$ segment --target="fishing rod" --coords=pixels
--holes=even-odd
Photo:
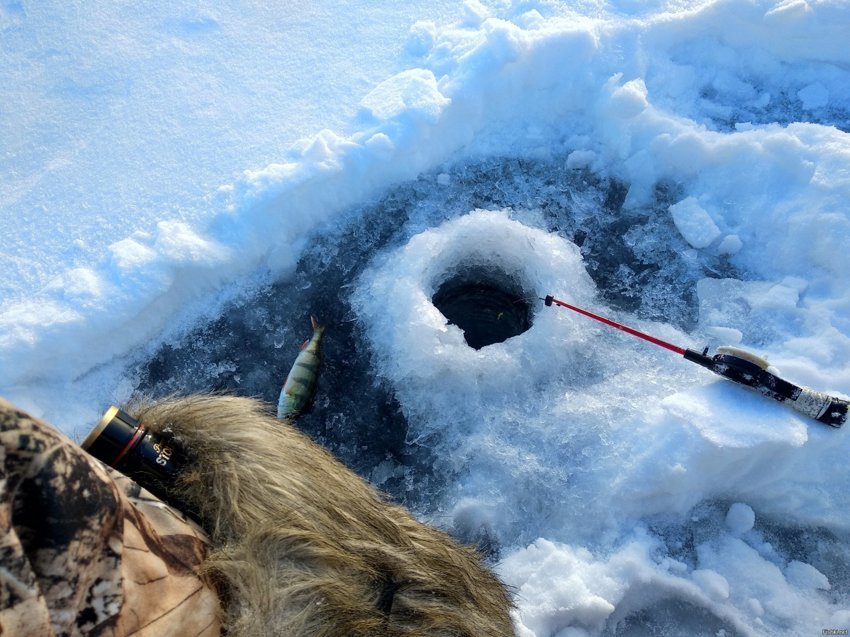
[[[847,417],[849,401],[788,382],[768,371],[768,361],[742,349],[729,346],[718,347],[715,355],[709,356],[707,347],[701,352],[681,347],[555,298],[548,294],[543,301],[547,307],[555,305],[571,310],[681,355],[687,360],[698,364],[723,377],[751,388],[768,397],[788,405],[804,415],[836,428],[841,427]]]

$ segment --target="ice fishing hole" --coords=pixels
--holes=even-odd
[[[502,342],[531,328],[531,312],[527,297],[520,285],[504,272],[486,271],[480,268],[473,268],[451,276],[439,286],[432,298],[433,305],[445,316],[448,321],[463,330],[467,344],[475,349]]]

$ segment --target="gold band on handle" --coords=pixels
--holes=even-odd
[[[104,415],[92,431],[88,435],[84,441],[80,445],[84,450],[88,450],[90,446],[100,435],[105,428],[115,417],[119,410],[118,406],[111,406],[105,413]]]

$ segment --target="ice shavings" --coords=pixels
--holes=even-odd
[[[739,538],[721,534],[698,547],[699,565],[716,573],[730,583],[729,594],[731,605],[743,617],[751,617],[748,623],[755,634],[764,635],[787,632],[791,634],[804,629],[804,623],[800,621],[801,613],[824,621],[830,612],[827,599],[815,597],[807,590],[802,590],[787,580],[780,566],[774,563],[770,556],[762,555],[759,551],[760,546],[757,539],[750,544]]]
[[[743,248],[743,243],[737,235],[731,234],[724,237],[717,247],[718,252],[722,254],[733,255],[737,254]]]
[[[587,586],[587,593],[573,585],[576,599],[590,601],[592,593],[600,594],[617,607],[608,622],[621,628],[647,627],[652,621],[651,609],[658,605],[659,598],[675,600],[685,616],[666,628],[665,634],[678,634],[690,627],[686,615],[691,615],[694,627],[704,630],[714,625],[713,634],[751,634],[756,635],[797,634],[806,630],[806,621],[801,614],[824,622],[835,621],[839,629],[847,627],[847,617],[840,611],[832,610],[829,600],[821,591],[830,590],[827,578],[812,565],[797,561],[784,562],[769,542],[758,531],[749,531],[742,537],[735,537],[722,528],[714,527],[711,517],[694,519],[705,528],[696,544],[694,559],[686,558],[687,562],[668,557],[658,558],[668,548],[680,554],[674,534],[666,539],[667,547],[659,545],[659,539],[639,529],[606,557],[593,559],[570,546],[552,545],[547,547],[551,553],[560,553],[569,577]],[[559,617],[564,625],[585,629],[576,613],[565,613]],[[532,614],[526,618],[520,610],[523,625],[530,625],[535,619]],[[575,559],[567,564],[565,557],[580,555],[584,560]],[[606,569],[598,570],[600,561],[606,562]],[[691,611],[681,608],[685,604],[693,604]],[[702,614],[692,612],[697,608],[703,610]]]
[[[430,51],[434,43],[437,29],[435,23],[431,21],[416,21],[410,28],[406,48],[410,54],[420,56],[424,55]]]
[[[448,323],[431,302],[431,297],[442,282],[459,273],[479,268],[513,280],[530,300],[551,289],[570,289],[572,299],[587,299],[591,289],[589,278],[580,268],[576,246],[511,220],[505,212],[474,211],[439,229],[427,231],[413,237],[407,245],[366,276],[355,303],[376,347],[382,373],[390,374],[401,392],[429,395],[449,408],[454,391],[447,397],[432,389],[436,381],[441,386],[453,377],[472,377],[481,390],[489,386],[496,391],[518,373],[531,353],[518,345],[531,339],[531,350],[547,347],[530,332],[502,344],[475,351],[467,346],[459,329]],[[418,398],[409,406],[424,416],[434,407],[418,404]],[[398,301],[387,309],[375,302],[381,298],[393,298]],[[547,321],[554,318],[547,313],[535,320]]]
[[[642,79],[634,79],[613,88],[610,98],[607,103],[607,107],[611,115],[618,118],[627,119],[633,118],[643,112],[649,105],[647,97],[647,89]],[[615,79],[619,80],[622,75],[617,75]]]
[[[741,331],[737,329],[728,327],[713,325],[709,325],[705,327],[705,332],[716,339],[722,344],[727,345],[734,345],[742,341],[743,335]]]
[[[590,166],[596,157],[596,154],[592,151],[575,150],[568,155],[567,162],[567,167],[573,169],[584,168]]]
[[[613,602],[618,602],[617,582],[609,574],[609,569],[596,563],[588,551],[580,548],[573,553],[568,547],[560,547],[545,540],[538,540],[520,553],[515,554],[501,565],[515,586],[519,586],[519,594],[530,601],[519,613],[519,621],[533,635],[551,635],[570,627],[587,629],[593,634],[600,632],[609,616],[615,609],[615,604],[605,598],[614,596]],[[556,580],[562,583],[557,587],[551,587],[548,583]]]
[[[162,221],[157,226],[157,233],[154,248],[162,257],[174,263],[189,263],[201,267],[210,264],[214,265],[228,260],[232,257],[227,247],[210,240],[200,235],[192,228],[186,224],[180,222]]]
[[[696,284],[700,307],[700,322],[707,326],[720,326],[740,331],[746,342],[757,343],[772,339],[777,333],[782,332],[789,321],[801,321],[806,313],[804,308],[800,306],[801,292],[805,291],[806,282],[802,290],[798,286],[799,279],[786,279],[781,282],[759,281],[743,281],[735,279],[704,278]]]

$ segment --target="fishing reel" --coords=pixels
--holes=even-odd
[[[770,398],[787,404],[799,412],[820,422],[838,428],[845,422],[850,404],[848,401],[792,383],[779,377],[770,371],[767,360],[740,348],[729,346],[718,347],[716,355],[708,356],[708,347],[702,353],[686,349],[683,357],[700,365],[723,377],[752,388]]]

